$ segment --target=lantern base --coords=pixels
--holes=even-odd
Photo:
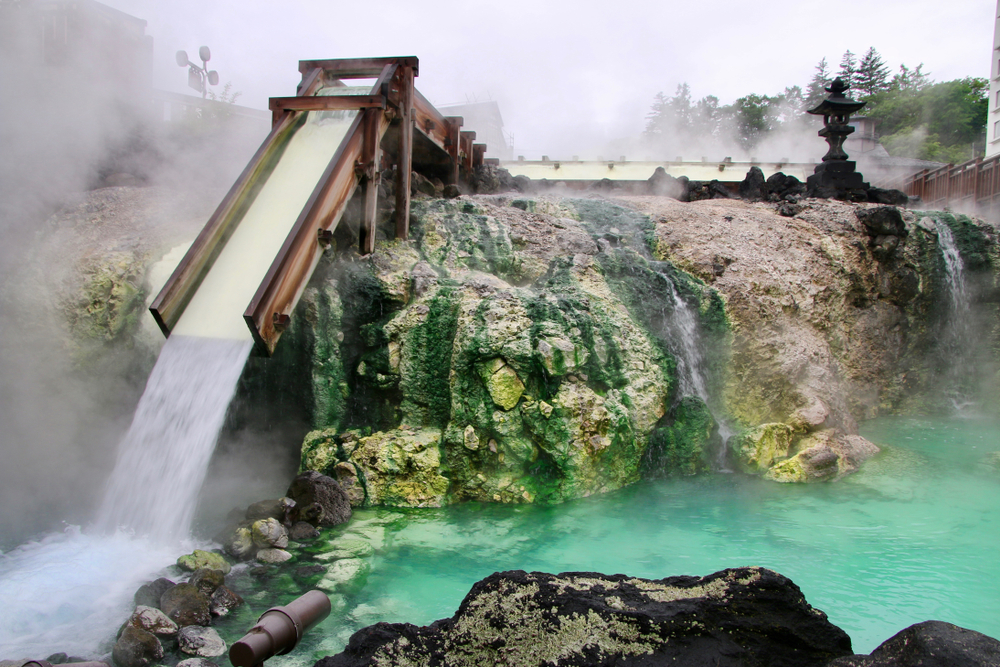
[[[807,196],[813,197],[832,198],[854,201],[867,201],[867,192],[870,188],[869,184],[864,182],[862,174],[856,171],[856,165],[855,161],[839,160],[831,160],[820,164],[815,169],[813,174],[807,178]]]

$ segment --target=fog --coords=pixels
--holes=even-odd
[[[70,269],[84,258],[66,223],[50,222],[59,210],[81,204],[83,193],[121,172],[132,175],[157,205],[145,229],[156,238],[121,239],[109,228],[104,241],[123,251],[138,252],[190,239],[214,208],[262,138],[261,128],[208,126],[173,134],[150,121],[163,115],[148,103],[151,88],[190,94],[185,73],[173,60],[178,48],[194,56],[201,44],[212,46],[211,68],[240,95],[239,104],[264,110],[268,97],[294,94],[298,59],[409,55],[420,57],[419,89],[436,104],[498,100],[516,155],[640,155],[645,147],[640,137],[654,96],[689,81],[694,99],[712,94],[724,104],[749,93],[774,94],[788,85],[805,85],[818,59],[875,45],[888,62],[924,63],[936,80],[989,74],[993,9],[979,1],[937,3],[844,1],[836,15],[851,17],[842,32],[819,24],[830,5],[812,1],[773,9],[732,1],[717,2],[710,11],[690,3],[554,3],[385,2],[378,5],[295,1],[286,3],[108,0],[105,4],[148,22],[144,33],[154,41],[149,68],[122,75],[106,43],[82,48],[68,62],[46,65],[40,31],[23,20],[31,0],[0,0],[0,236],[0,548],[61,523],[86,523],[99,497],[158,343],[147,340],[147,349],[107,353],[84,373],[65,329],[66,295],[72,293]],[[286,435],[245,437],[260,447],[224,446],[233,456],[216,462],[216,470],[232,472],[205,496],[230,496],[241,476],[256,480],[246,494],[273,488],[258,456]],[[826,151],[811,125],[771,138],[774,146],[757,148],[796,160],[802,137],[812,140],[807,155]],[[684,145],[674,154],[699,159],[705,147]],[[742,152],[719,145],[717,149],[738,160]],[[273,454],[274,466],[289,465],[284,454]]]

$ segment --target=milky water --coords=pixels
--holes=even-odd
[[[939,245],[945,265],[949,297],[949,306],[950,312],[944,332],[943,346],[948,359],[950,369],[945,378],[948,386],[942,389],[949,395],[956,412],[962,413],[974,407],[975,402],[970,396],[970,392],[962,385],[976,375],[972,353],[978,342],[974,341],[970,324],[970,302],[964,272],[964,264],[950,228],[943,220],[935,219],[935,226],[938,233]]]
[[[649,481],[616,493],[549,507],[470,504],[437,510],[359,511],[349,531],[367,536],[378,546],[366,586],[354,596],[333,595],[335,611],[293,655],[268,661],[275,667],[311,664],[316,658],[340,651],[353,631],[379,621],[425,623],[452,615],[473,583],[495,571],[518,569],[553,572],[592,571],[656,578],[683,574],[704,575],[726,567],[759,564],[787,575],[802,589],[808,601],[851,635],[855,650],[866,653],[908,625],[928,619],[944,620],[1000,638],[1000,468],[988,465],[988,454],[1000,451],[1000,423],[969,419],[891,419],[865,423],[862,433],[884,446],[883,452],[864,464],[860,472],[837,483],[784,485],[736,474]],[[313,584],[293,573],[309,560],[302,555],[271,580],[268,595],[244,591],[259,609],[301,594]],[[245,627],[222,626],[223,635],[234,640]],[[336,530],[323,536],[336,540]]]
[[[163,347],[136,410],[131,426],[120,444],[118,455],[98,517],[97,526],[107,532],[121,528],[163,543],[171,543],[188,536],[199,493],[231,400],[253,342],[198,338],[174,335]]]

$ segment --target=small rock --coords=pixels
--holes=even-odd
[[[241,596],[224,585],[217,588],[213,593],[210,600],[210,613],[215,616],[225,616],[233,609],[245,603]]]
[[[166,591],[161,599],[160,609],[172,620],[180,626],[195,625],[210,625],[210,599],[194,585],[190,583],[181,583]]]
[[[224,655],[226,651],[226,644],[213,628],[193,626],[182,627],[178,634],[178,648],[183,652],[190,655],[206,658]]]
[[[225,576],[222,571],[205,568],[200,568],[193,573],[188,582],[194,585],[205,595],[210,597],[215,590],[220,586],[224,584]]]
[[[449,184],[444,187],[443,192],[443,196],[448,199],[453,199],[458,197],[462,194],[460,189],[457,185],[453,184]]]
[[[544,417],[549,418],[553,411],[553,406],[548,403],[544,401],[539,401],[538,406],[540,411]]]
[[[241,560],[245,560],[251,557],[255,550],[251,529],[249,525],[241,525],[235,528],[233,532],[225,542],[225,550],[232,556]]]
[[[157,608],[142,605],[137,607],[126,623],[130,626],[143,630],[158,637],[167,638],[175,636],[178,631],[178,625],[163,612]]]
[[[298,521],[289,530],[289,538],[293,540],[300,541],[314,539],[320,535],[320,532],[310,523],[303,521]]]
[[[164,657],[164,653],[161,643],[153,634],[133,626],[126,626],[113,648],[112,652],[113,660],[118,667],[148,667]]]
[[[157,580],[143,585],[137,590],[134,596],[134,602],[136,606],[145,606],[159,608],[161,598],[164,593],[177,584],[165,578],[158,578]]]
[[[220,570],[225,574],[230,573],[231,567],[222,555],[216,553],[200,550],[196,550],[191,554],[182,556],[177,559],[177,565],[184,569],[192,572],[200,568],[206,568]]]
[[[288,544],[288,533],[284,526],[276,519],[272,518],[258,520],[251,525],[251,532],[254,545],[259,548],[285,548]]]
[[[479,439],[472,425],[467,425],[464,431],[463,438],[463,443],[466,449],[473,451],[477,450],[479,446]]]
[[[293,557],[289,552],[278,548],[265,548],[258,551],[256,555],[257,561],[268,564],[278,564],[289,560]]]

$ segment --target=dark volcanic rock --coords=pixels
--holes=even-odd
[[[900,244],[909,233],[898,209],[892,206],[880,206],[874,208],[857,210],[856,215],[862,223],[869,238],[869,245],[874,256],[882,262],[891,258]]]
[[[212,594],[210,601],[210,611],[213,616],[226,616],[230,611],[243,604],[244,600],[241,596],[224,585],[220,585]]]
[[[751,201],[759,201],[767,198],[767,184],[762,171],[759,167],[753,166],[748,172],[744,180],[739,184],[738,193],[741,198]]]
[[[296,506],[292,513],[292,521],[304,520],[310,523],[332,526],[341,524],[349,520],[352,513],[349,497],[336,480],[315,471],[307,471],[294,479],[286,494],[296,502]],[[310,520],[310,506],[317,503],[322,510],[318,519]]]
[[[858,655],[838,658],[828,663],[827,667],[993,667],[1000,665],[1000,641],[983,634],[941,621],[927,621],[909,627],[898,633],[875,649],[869,656]]]
[[[895,189],[883,189],[874,187],[869,189],[867,193],[869,202],[890,205],[907,205],[910,198],[902,191]]]
[[[656,168],[653,175],[647,181],[647,193],[651,195],[673,197],[671,198],[679,199],[686,194],[687,187],[685,183],[681,183],[678,179],[668,174],[664,168],[661,166]]]
[[[222,571],[206,568],[199,568],[190,577],[188,583],[192,584],[205,595],[210,597],[215,590],[225,582],[225,576]]]
[[[177,584],[165,578],[160,578],[152,582],[143,585],[139,587],[134,596],[134,602],[136,606],[147,606],[156,608],[160,608],[160,600],[165,592]]]
[[[161,659],[164,655],[161,643],[153,634],[132,626],[126,626],[113,648],[112,654],[115,665],[119,667],[147,667]]]
[[[806,185],[793,176],[784,174],[783,172],[777,172],[769,177],[766,182],[766,187],[768,194],[768,198],[772,201],[779,201],[783,200],[787,197],[792,197],[806,194]]]
[[[493,194],[512,191],[517,189],[514,178],[506,169],[492,164],[482,164],[475,168],[469,179],[469,184],[476,194]]]
[[[703,578],[681,577],[652,580],[587,573],[544,574],[515,571],[494,574],[474,585],[454,617],[421,628],[408,624],[379,623],[355,633],[344,652],[317,662],[316,667],[419,664],[536,665],[765,665],[772,667],[819,665],[851,652],[850,638],[820,611],[810,607],[793,581],[761,567],[723,570]]]
[[[168,590],[161,599],[160,607],[164,613],[181,627],[189,625],[209,625],[211,620],[210,613],[210,598],[200,591],[193,583],[182,583]]]
[[[249,506],[246,511],[245,515],[245,519],[249,521],[255,521],[263,519],[272,518],[276,519],[280,521],[284,519],[286,507],[280,498],[260,501]]]

